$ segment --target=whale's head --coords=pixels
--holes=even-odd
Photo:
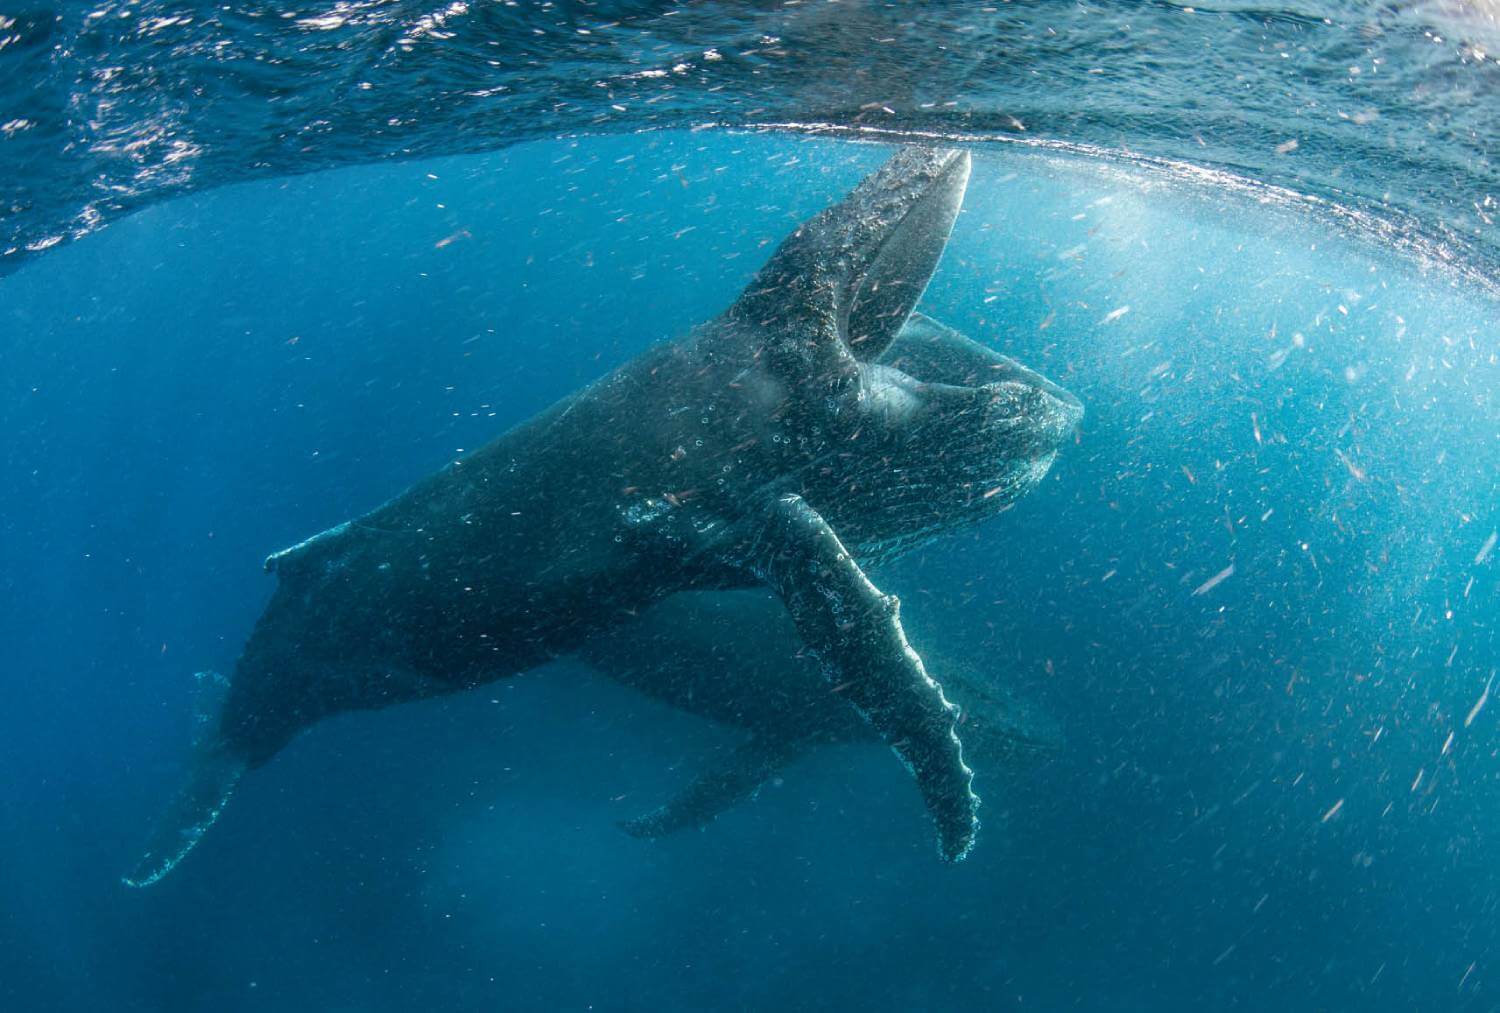
[[[867,445],[844,460],[838,487],[832,491],[845,540],[868,558],[891,555],[936,534],[997,514],[1038,485],[1048,472],[1062,443],[1071,439],[1083,417],[1083,406],[1075,396],[1028,367],[920,314],[914,314],[878,362],[863,365],[861,412],[865,428],[850,443]]]
[[[911,147],[900,151],[838,203],[808,220],[787,238],[731,310],[728,318],[740,329],[759,336],[759,347],[786,398],[776,415],[796,431],[795,439],[782,435],[782,446],[797,448],[790,458],[796,490],[829,519],[846,543],[865,558],[889,556],[933,535],[997,512],[1037,485],[1083,416],[1079,400],[1031,369],[913,311],[937,266],[962,204],[971,166],[967,152]]]

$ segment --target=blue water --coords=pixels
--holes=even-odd
[[[0,283],[1,375],[0,586],[8,705],[0,719],[0,1003],[17,1010],[800,1009],[1492,1009],[1500,932],[1489,830],[1499,809],[1497,705],[1476,708],[1497,665],[1495,556],[1500,306],[1467,261],[1449,265],[1356,202],[1334,207],[1174,163],[980,141],[966,208],[923,309],[1059,379],[1088,403],[1086,426],[1039,490],[986,526],[939,541],[876,574],[901,599],[912,640],[969,660],[1053,717],[1066,739],[1054,757],[1012,772],[980,771],[984,837],[962,866],[938,864],[917,792],[885,750],[853,746],[821,751],[705,831],[643,843],[614,825],[661,801],[735,738],[727,731],[633,695],[568,661],[461,696],[326,721],[249,779],[198,852],[150,892],[118,885],[181,766],[192,720],[192,671],[229,667],[270,591],[264,555],[367,508],[643,349],[723,309],[783,233],[856,183],[889,149],[842,140],[707,130],[545,140],[480,154],[273,177],[164,202],[30,259]]]

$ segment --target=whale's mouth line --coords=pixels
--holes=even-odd
[[[981,385],[985,387],[993,387],[1007,382],[1025,384],[1038,390],[1068,411],[1083,414],[1083,404],[1077,396],[1043,374],[1008,356],[1000,355],[996,377]]]
[[[979,398],[988,393],[993,401],[1005,399],[1013,389],[1026,389],[1042,399],[1040,405],[1016,406],[1021,410],[1034,412],[1045,405],[1045,413],[1078,424],[1084,415],[1084,406],[1076,395],[1026,364],[993,348],[970,340],[952,331],[941,345],[910,337],[914,333],[928,333],[941,326],[917,312],[914,320],[877,364],[910,380],[923,395],[940,397],[966,395]]]

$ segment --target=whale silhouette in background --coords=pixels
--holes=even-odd
[[[706,825],[723,812],[752,797],[764,783],[817,747],[826,744],[880,743],[878,735],[825,678],[816,659],[804,651],[792,621],[775,596],[765,590],[678,593],[591,639],[578,656],[601,674],[671,706],[745,733],[738,745],[710,761],[686,788],[658,809],[622,824],[633,836],[652,837]],[[1060,747],[1061,735],[1054,721],[1005,690],[992,670],[944,654],[942,668],[944,690],[957,706],[966,759],[972,756],[979,777],[1011,771]]]
[[[329,715],[465,690],[573,652],[626,617],[677,591],[768,587],[784,604],[802,642],[824,673],[911,771],[937,827],[940,854],[953,861],[967,854],[979,824],[952,706],[905,639],[896,598],[882,594],[860,568],[995,512],[1039,483],[1083,412],[1076,398],[1018,364],[940,343],[904,363],[882,363],[935,270],[962,202],[971,164],[966,152],[909,147],[786,238],[733,305],[680,340],[659,345],[377,508],[268,558],[279,583],[197,741],[188,777],[125,883],[146,886],[169,872],[213,824],[243,773],[265,764],[297,734]]]

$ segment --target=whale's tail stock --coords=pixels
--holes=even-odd
[[[146,887],[160,880],[180,862],[216,820],[247,766],[246,760],[226,746],[219,734],[221,705],[229,684],[225,677],[215,672],[196,673],[200,689],[195,714],[195,734],[186,779],[152,831],[143,855],[123,882],[131,887]]]

